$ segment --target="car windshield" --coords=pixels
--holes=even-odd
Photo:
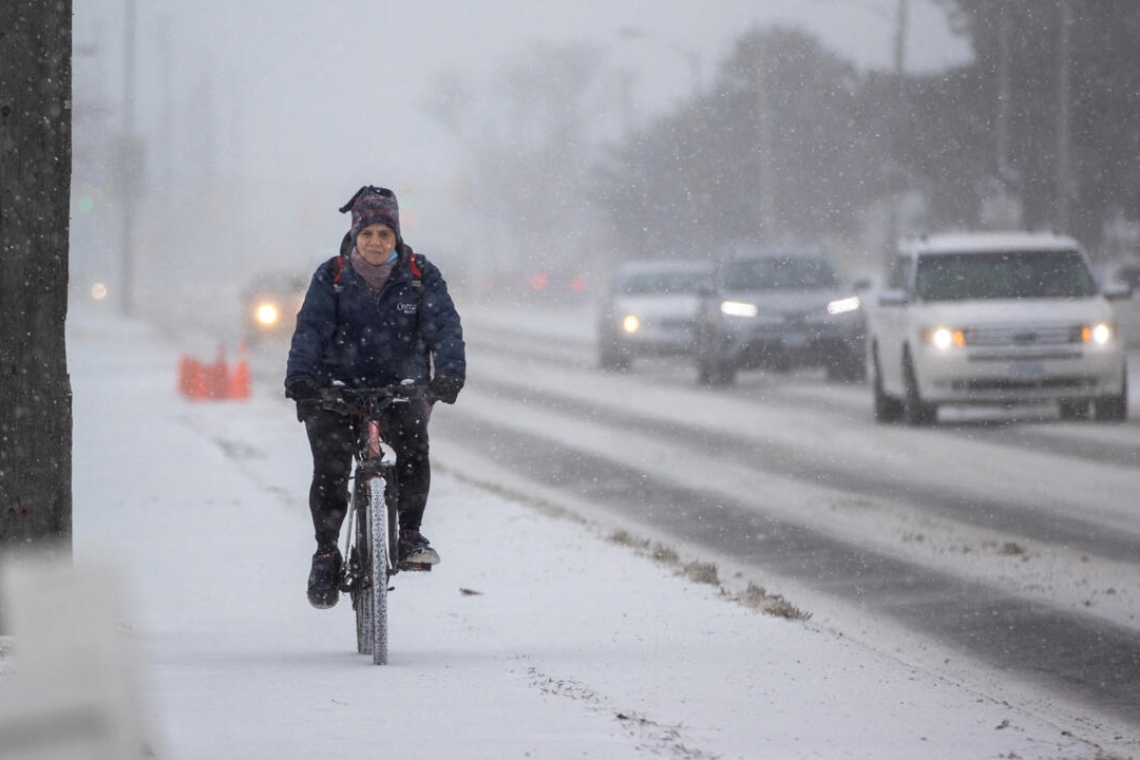
[[[832,289],[838,287],[840,282],[836,272],[828,261],[818,259],[782,258],[764,258],[732,261],[727,263],[724,270],[725,284],[730,290],[797,290]]]
[[[1082,298],[1096,294],[1095,282],[1081,254],[1075,250],[1055,250],[936,255],[920,257],[916,273],[916,294],[925,301],[943,301],[973,299]]]
[[[622,279],[619,289],[621,293],[628,295],[696,293],[709,278],[708,273],[697,271],[648,271],[628,274]]]

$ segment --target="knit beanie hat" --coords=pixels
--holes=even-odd
[[[366,186],[359,189],[349,202],[339,209],[342,214],[351,211],[352,224],[349,232],[353,241],[365,227],[375,223],[381,223],[393,230],[398,238],[400,237],[398,201],[395,194],[392,190],[382,187]]]

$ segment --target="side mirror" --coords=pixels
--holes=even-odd
[[[885,307],[902,306],[907,304],[910,300],[908,295],[904,290],[898,289],[889,289],[880,292],[878,298],[878,302],[880,306]]]
[[[1106,285],[1102,288],[1102,292],[1105,297],[1110,300],[1123,300],[1131,298],[1132,294],[1132,287],[1129,283],[1123,282],[1115,282]]]

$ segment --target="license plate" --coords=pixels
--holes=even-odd
[[[1019,362],[1012,364],[1010,374],[1012,379],[1023,381],[1036,381],[1045,378],[1045,369],[1043,364],[1037,363],[1031,363]]]
[[[789,333],[784,336],[783,341],[788,348],[802,348],[808,345],[810,339],[809,335],[802,333]]]

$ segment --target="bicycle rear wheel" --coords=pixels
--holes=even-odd
[[[371,529],[370,490],[366,481],[360,480],[354,487],[352,508],[354,516],[353,537],[354,542],[349,554],[349,572],[352,579],[351,594],[352,605],[355,612],[358,652],[362,654],[373,654],[374,628],[373,620],[374,610],[369,586],[372,580]]]

